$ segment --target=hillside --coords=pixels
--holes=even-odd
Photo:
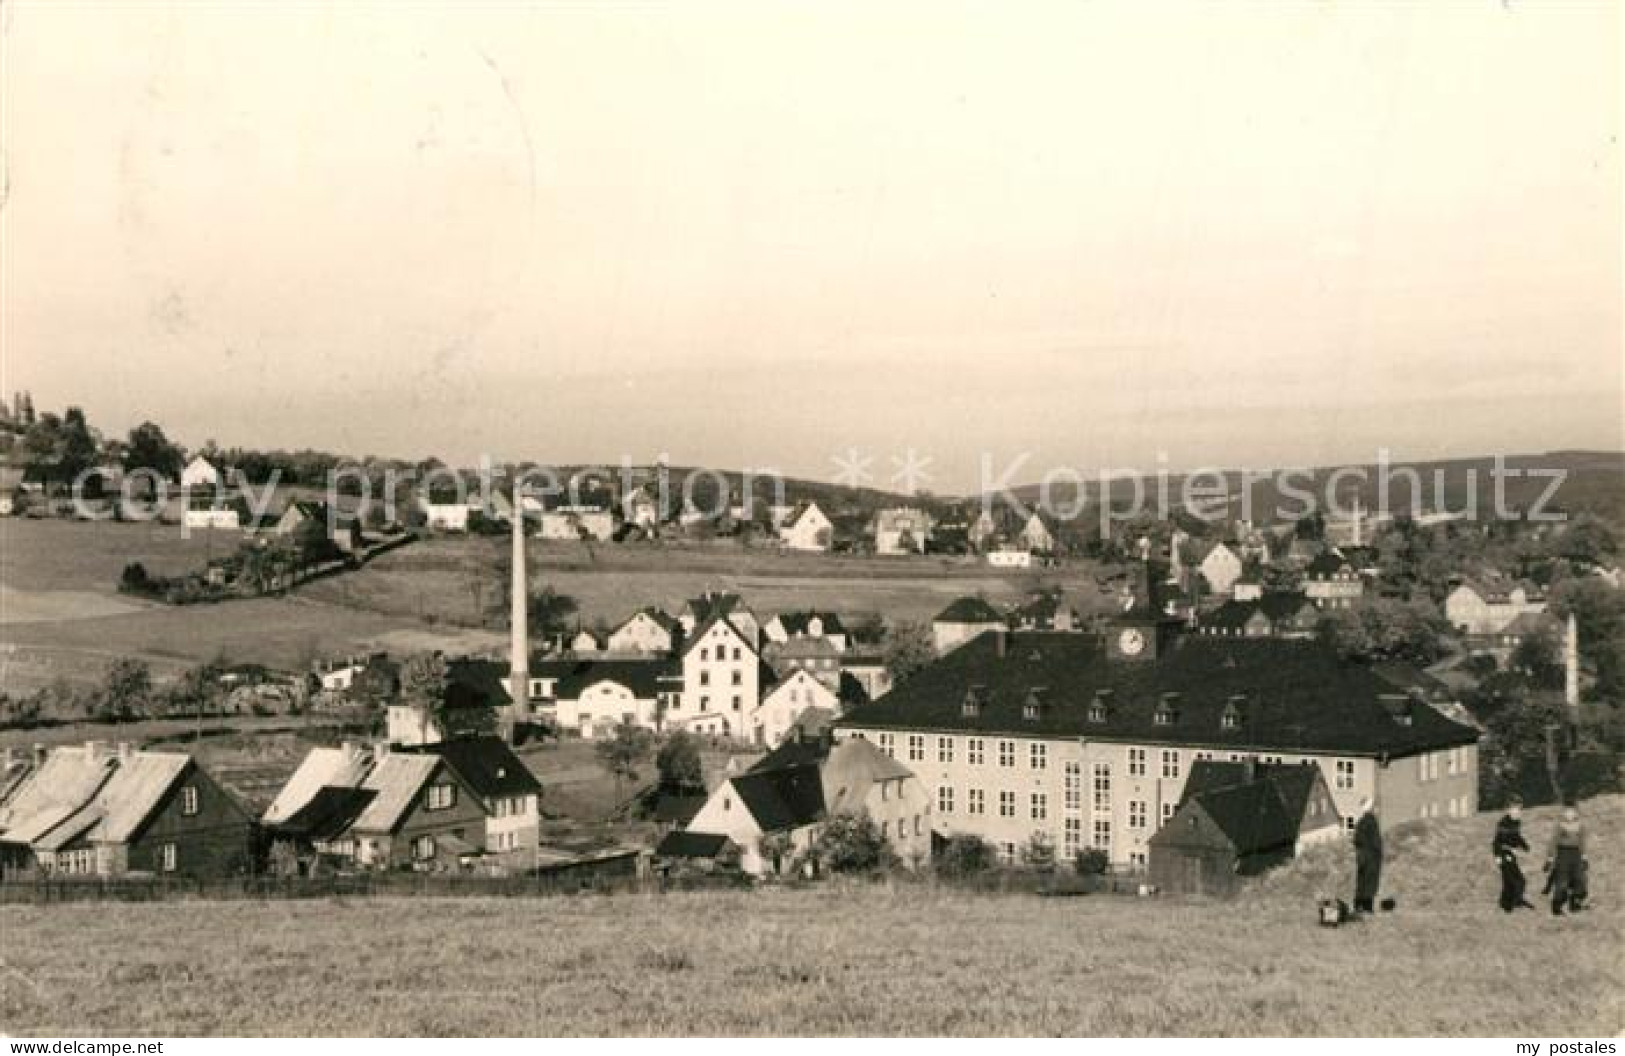
[[[1625,452],[1560,451],[1542,454],[1505,456],[1509,473],[1505,483],[1505,503],[1512,509],[1529,507],[1541,499],[1549,485],[1549,471],[1561,471],[1567,476],[1554,495],[1545,501],[1548,509],[1591,513],[1614,522],[1625,521]],[[1389,492],[1389,507],[1401,511],[1409,507],[1412,495],[1402,469],[1415,470],[1421,482],[1419,505],[1426,510],[1460,511],[1472,503],[1475,490],[1482,517],[1494,516],[1493,456],[1449,460],[1398,462],[1388,468],[1393,482]],[[1379,508],[1378,466],[1320,467],[1292,475],[1288,485],[1323,499],[1330,476],[1345,469],[1364,471],[1364,483],[1351,476],[1339,480],[1338,499],[1347,504],[1357,494],[1368,511]],[[1298,509],[1304,500],[1287,495],[1274,481],[1262,480],[1252,485],[1253,520],[1268,523],[1275,508]],[[1114,482],[1107,491],[1116,502],[1128,502],[1135,494],[1135,481],[1128,479]],[[1077,490],[1060,484],[1051,491],[1051,502],[1064,508],[1076,502]],[[1036,502],[1041,492],[1037,484],[1013,488],[1011,492],[1026,503]],[[1232,496],[1241,495],[1242,472],[1229,469],[1223,476]],[[1086,503],[1099,507],[1102,489],[1097,484],[1085,484]],[[1184,476],[1170,474],[1171,495],[1177,500]],[[1147,477],[1138,483],[1147,497],[1155,494],[1154,481]],[[1216,488],[1212,478],[1201,483],[1205,493]],[[1538,469],[1540,476],[1525,475]]]
[[[1507,918],[1494,907],[1496,879],[1487,851],[1493,816],[1394,831],[1386,892],[1400,899],[1398,912],[1334,931],[1315,926],[1314,898],[1335,866],[1339,894],[1347,875],[1342,850],[1290,867],[1231,902],[1109,897],[972,896],[914,883],[732,893],[437,902],[430,911],[385,900],[253,904],[75,905],[0,911],[7,971],[0,974],[0,1032],[29,1034],[561,1034],[1336,1035],[1613,1036],[1625,1027],[1625,917],[1615,891],[1625,856],[1625,798],[1589,803],[1597,908],[1573,919],[1526,912]],[[1531,811],[1531,842],[1546,838],[1550,813]]]

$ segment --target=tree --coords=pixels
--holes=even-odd
[[[656,764],[661,788],[679,792],[704,791],[703,768],[698,746],[693,737],[685,731],[679,731],[669,736],[656,755]]]
[[[652,748],[652,734],[645,728],[623,721],[616,726],[609,737],[595,745],[595,753],[600,763],[614,778],[617,794],[617,806],[624,798],[623,789],[626,781],[637,779],[640,766],[648,759]]]
[[[866,810],[856,813],[841,812],[829,816],[814,839],[810,852],[824,870],[836,873],[862,874],[878,871],[895,865],[895,854]]]
[[[936,660],[936,655],[930,628],[921,622],[903,621],[893,626],[883,639],[882,648],[883,662],[894,683],[900,683]]]
[[[153,687],[150,669],[144,662],[131,658],[120,658],[113,661],[107,669],[101,689],[98,711],[101,715],[112,718],[128,718],[144,714],[149,703]]]
[[[1441,637],[1442,620],[1426,602],[1403,602],[1384,599],[1364,598],[1347,608],[1329,611],[1318,624],[1319,637],[1345,659],[1362,660],[1403,660],[1430,665],[1444,652]]]
[[[408,659],[401,671],[401,697],[403,704],[412,708],[417,715],[421,734],[426,738],[432,724],[440,720],[444,712],[449,679],[445,660],[439,652],[423,652]]]
[[[130,431],[123,458],[125,471],[150,470],[164,480],[173,480],[178,477],[184,461],[180,448],[168,440],[160,426],[148,420]]]
[[[83,410],[78,407],[68,407],[62,420],[58,457],[58,471],[63,480],[72,480],[94,464],[97,452],[97,441],[90,429]]]

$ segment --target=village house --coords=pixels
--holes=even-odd
[[[1225,602],[1217,608],[1198,617],[1198,632],[1204,635],[1227,637],[1313,638],[1322,615],[1321,611],[1303,592],[1273,591],[1244,599],[1234,598]]]
[[[786,549],[810,552],[826,552],[831,549],[834,535],[834,525],[828,516],[813,501],[804,501],[796,505],[777,526],[778,538]]]
[[[763,635],[767,642],[783,644],[793,638],[805,636],[827,640],[839,654],[849,647],[849,637],[839,615],[832,612],[800,611],[776,614],[763,628]]]
[[[707,591],[697,598],[689,599],[678,619],[685,635],[692,635],[700,625],[717,618],[727,619],[753,647],[759,647],[763,628],[758,618],[737,594],[712,591]]]
[[[911,865],[929,859],[931,843],[931,808],[926,791],[911,772],[860,739],[833,744],[828,738],[789,739],[744,773],[730,776],[714,789],[686,831],[727,837],[741,851],[740,868],[752,875],[783,871],[812,846],[824,822],[833,815],[867,813],[900,862]],[[771,834],[785,838],[789,852],[776,859],[764,852],[763,838]]]
[[[1244,572],[1244,565],[1242,559],[1235,549],[1221,541],[1213,545],[1196,567],[1206,584],[1208,591],[1214,594],[1229,594]]]
[[[905,507],[881,510],[875,516],[873,523],[874,551],[877,555],[888,556],[922,553],[933,522],[929,514],[917,508]]]
[[[683,689],[681,668],[667,657],[603,657],[554,659],[531,663],[530,678],[539,690],[540,713],[552,717],[560,730],[569,731],[589,740],[606,736],[621,722],[657,731],[677,712]]]
[[[1321,553],[1309,562],[1303,573],[1302,588],[1305,595],[1318,606],[1325,609],[1340,609],[1350,607],[1364,595],[1365,581],[1358,569],[1339,552],[1331,550]]]
[[[319,533],[331,541],[341,552],[352,553],[361,549],[363,542],[359,519],[353,514],[332,508],[325,502],[306,500],[294,500],[287,505],[271,530],[278,536],[301,536],[307,533]]]
[[[486,812],[475,792],[445,759],[432,753],[393,749],[384,743],[369,748],[346,743],[336,748],[313,748],[275,798],[262,819],[273,840],[287,845],[283,856],[327,860],[339,868],[449,870],[466,865],[486,851]]]
[[[1027,549],[1005,545],[986,551],[985,560],[990,566],[1003,569],[1026,569],[1032,567],[1034,560],[1033,553]]]
[[[522,869],[532,864],[525,855],[533,855],[539,843],[541,783],[505,741],[497,736],[455,739],[404,749],[439,756],[462,779],[478,800],[485,813],[485,848],[488,854],[513,856],[511,864]]]
[[[1037,833],[1047,836],[1067,860],[1086,845],[1101,848],[1118,867],[1144,868],[1151,835],[1174,814],[1190,767],[1203,759],[1315,762],[1326,775],[1339,815],[1352,819],[1361,796],[1373,796],[1388,823],[1414,818],[1470,816],[1477,808],[1477,730],[1449,719],[1414,695],[1399,692],[1363,665],[1347,663],[1316,641],[1186,636],[1153,605],[1141,601],[1093,635],[985,632],[874,701],[851,709],[836,722],[837,737],[865,737],[913,769],[932,792],[938,832],[966,831],[988,839],[1010,860]]]
[[[1193,765],[1179,804],[1170,820],[1150,839],[1148,878],[1160,891],[1226,895],[1234,892],[1243,878],[1255,875],[1296,855],[1305,847],[1341,839],[1345,830],[1321,770],[1313,764],[1260,764],[1251,759],[1243,762],[1198,761]]]
[[[505,666],[492,660],[460,656],[446,661],[446,685],[441,707],[433,712],[399,701],[386,706],[386,736],[390,744],[401,745],[429,744],[463,735],[472,731],[487,732],[497,727],[512,705]]]
[[[437,531],[464,532],[468,531],[470,515],[476,508],[467,501],[458,499],[453,496],[437,496],[430,495],[419,498],[419,505],[424,517],[424,524],[428,529]]]
[[[668,720],[696,732],[742,737],[746,735],[745,717],[759,705],[764,666],[756,645],[756,627],[752,618],[750,633],[743,630],[733,621],[743,610],[734,605],[726,615],[721,608],[714,608],[709,618],[697,624],[679,651],[682,691],[674,702]]]
[[[677,620],[657,607],[647,607],[636,612],[611,631],[605,644],[607,652],[617,654],[665,655],[672,652],[681,633],[681,625]]]
[[[842,674],[842,654],[828,638],[799,635],[780,643],[769,641],[763,651],[763,657],[777,678],[783,679],[798,671],[803,671],[833,691],[838,691]]]
[[[560,505],[545,509],[540,513],[538,535],[541,539],[555,541],[611,541],[617,528],[613,510],[606,506],[581,504],[577,505]]]
[[[241,507],[237,502],[227,502],[225,493],[212,490],[199,490],[188,493],[187,503],[182,512],[182,525],[189,530],[239,530],[244,526]]]
[[[764,695],[759,705],[748,714],[745,725],[746,738],[755,744],[770,747],[779,744],[791,731],[809,708],[820,709],[834,715],[842,710],[841,701],[835,689],[805,670],[793,670]]]
[[[182,469],[179,480],[181,487],[188,490],[218,490],[224,487],[225,483],[224,477],[215,465],[201,454],[192,458]]]
[[[892,685],[892,677],[883,655],[873,651],[850,651],[841,658],[843,699],[852,702],[876,698],[888,692]]]
[[[1487,635],[1499,633],[1520,615],[1544,613],[1547,607],[1544,595],[1526,584],[1507,581],[1466,579],[1451,590],[1444,601],[1444,612],[1449,623],[1461,633],[1471,635]]]
[[[253,818],[242,805],[186,753],[134,750],[129,745],[92,741],[79,745],[37,750],[27,766],[14,771],[0,806],[0,868],[68,875],[118,876],[144,874],[214,877],[248,873],[253,867]]]
[[[1036,592],[1025,602],[1010,608],[1007,619],[1007,625],[1011,630],[1026,631],[1083,631],[1083,624],[1075,610],[1065,604],[1062,592],[1058,588]]]
[[[1039,512],[1033,511],[1028,517],[1018,536],[1019,543],[1031,552],[1039,554],[1052,554],[1056,549],[1056,541],[1053,533],[1044,521]]]
[[[986,601],[979,597],[966,596],[955,600],[933,619],[933,641],[938,656],[944,655],[982,634],[992,631],[1005,629],[1007,625],[1004,617]]]

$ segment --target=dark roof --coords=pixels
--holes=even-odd
[[[542,785],[503,739],[485,736],[450,740],[400,749],[439,756],[463,779],[476,794],[486,800],[542,793]]]
[[[685,826],[694,818],[707,800],[707,795],[703,792],[690,794],[667,792],[661,792],[654,803],[651,813],[652,819],[658,822],[669,823]]]
[[[998,611],[982,598],[968,596],[957,599],[935,617],[935,622],[970,624],[1003,623],[1004,619]]]
[[[1413,664],[1401,660],[1372,663],[1372,670],[1380,678],[1401,691],[1417,690],[1432,699],[1453,699],[1456,693],[1446,682]]]
[[[1300,616],[1307,608],[1313,608],[1313,603],[1302,593],[1281,591],[1265,593],[1257,600],[1229,600],[1202,617],[1202,625],[1225,628],[1238,628],[1243,626],[1257,614],[1262,613],[1272,624]]]
[[[1194,797],[1194,805],[1208,815],[1225,835],[1240,856],[1291,845],[1296,842],[1301,814],[1290,815],[1274,783],[1266,780],[1211,790]]]
[[[824,738],[815,736],[798,738],[793,734],[749,768],[746,773],[784,769],[799,766],[818,766],[828,757],[832,745]]]
[[[727,835],[674,830],[666,834],[654,851],[656,856],[671,858],[717,858],[731,843]]]
[[[1477,732],[1424,705],[1414,706],[1366,666],[1340,660],[1334,651],[1314,640],[1193,636],[1176,641],[1155,659],[1132,661],[1109,659],[1099,637],[1085,634],[1027,632],[1010,635],[1004,658],[998,655],[995,635],[982,635],[928,666],[875,701],[855,707],[837,723],[838,727],[1006,733],[1014,736],[1085,737],[1098,740],[1376,756],[1399,756],[1477,742]],[[1035,718],[1025,718],[1023,705],[1033,687],[1047,687],[1050,705]],[[1177,694],[1176,716],[1172,724],[1157,724],[1154,715],[1165,694]],[[1104,721],[1090,722],[1090,705],[1098,691],[1111,691]],[[983,686],[984,702],[968,716],[963,705],[968,688]],[[1220,717],[1237,696],[1242,718],[1231,730],[1223,727]]]
[[[459,658],[446,661],[447,686],[444,703],[447,709],[505,707],[512,702],[502,680],[508,673],[507,665],[496,661],[467,658]]]
[[[1342,572],[1353,572],[1353,565],[1342,556],[1332,552],[1323,552],[1312,560],[1305,568],[1305,574],[1310,578],[1327,578]]]
[[[731,778],[732,787],[763,832],[786,831],[817,822],[824,817],[825,809],[820,771],[818,765],[796,765],[764,770],[751,770]]]
[[[544,661],[531,670],[531,677],[550,677],[559,679],[555,694],[559,699],[576,699],[582,691],[599,681],[610,680],[625,686],[639,699],[654,699],[660,692],[680,688],[674,680],[680,680],[680,670],[672,661],[662,658],[645,659],[641,658],[612,657],[608,658],[568,658]]]
[[[787,634],[791,636],[806,635],[811,621],[815,617],[822,621],[823,635],[846,634],[845,629],[838,614],[831,612],[806,611],[780,613],[778,619]]]
[[[313,842],[327,841],[337,837],[350,827],[377,795],[376,790],[367,788],[325,786],[318,789],[308,802],[280,823],[270,826],[276,833]]]
[[[1318,765],[1311,763],[1275,764],[1253,763],[1251,781],[1273,783],[1288,816],[1293,819],[1302,819],[1319,775]],[[1181,805],[1198,796],[1220,789],[1249,783],[1248,763],[1213,760],[1197,760],[1191,768],[1182,792]]]

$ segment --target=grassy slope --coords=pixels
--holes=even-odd
[[[1327,931],[1314,925],[1313,897],[1334,866],[1340,892],[1346,872],[1342,851],[1294,866],[1229,904],[1168,899],[975,897],[913,885],[558,900],[449,900],[430,907],[389,901],[10,908],[0,913],[6,970],[0,972],[0,1031],[29,1033],[670,1034],[1424,1034],[1534,1036],[1616,1035],[1625,1025],[1622,913],[1611,886],[1624,862],[1625,800],[1591,803],[1597,910],[1570,920],[1526,912],[1508,919],[1494,908],[1495,876],[1486,850],[1493,817],[1433,824],[1424,838],[1396,833],[1387,889],[1402,902],[1400,912],[1359,926]],[[1531,834],[1544,839],[1550,814],[1532,811]]]

